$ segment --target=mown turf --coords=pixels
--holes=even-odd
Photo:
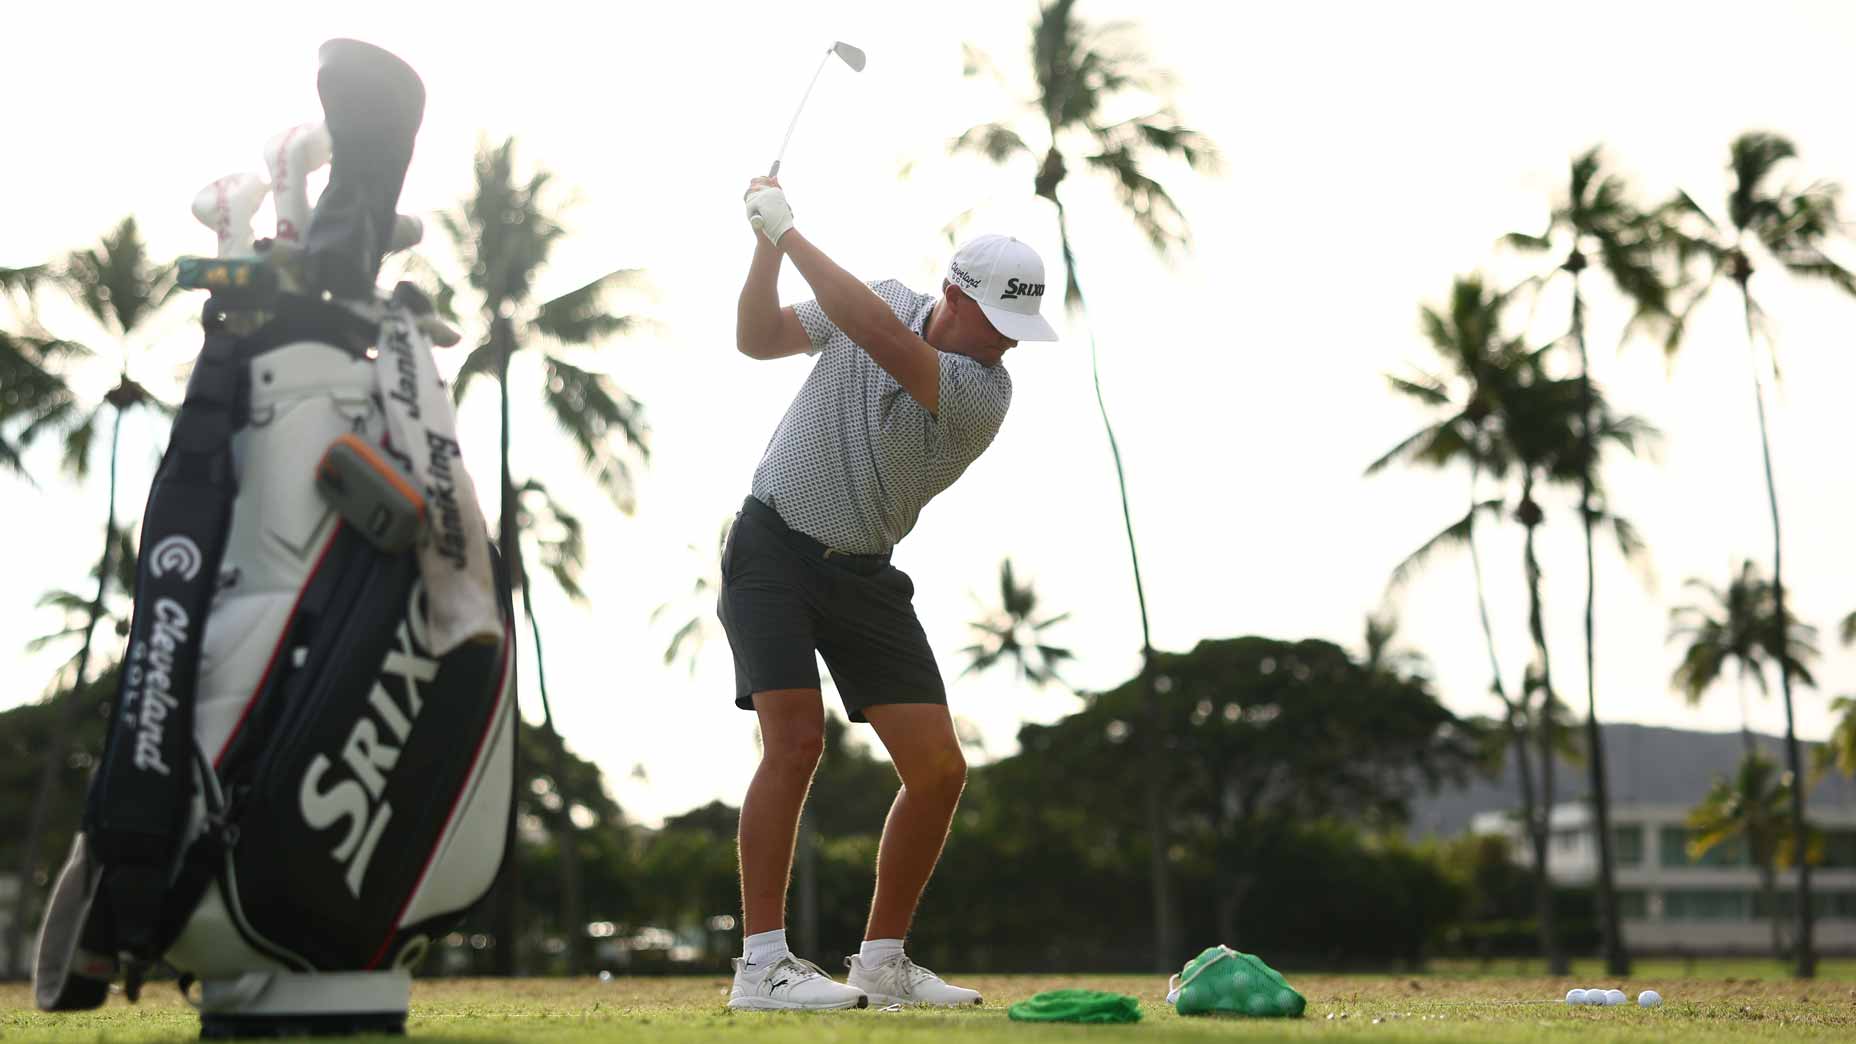
[[[416,985],[408,1032],[423,1042],[537,1041],[552,1044],[734,1040],[764,1044],[963,1041],[994,1042],[1167,1040],[1562,1041],[1595,1044],[1608,1041],[1856,1040],[1856,983],[1838,978],[1799,983],[1734,976],[1686,979],[1646,974],[1621,985],[1633,996],[1642,988],[1658,989],[1668,1001],[1662,1008],[1568,1008],[1557,1001],[1571,985],[1613,985],[1602,978],[1472,977],[1460,971],[1423,977],[1290,975],[1290,981],[1309,998],[1308,1016],[1297,1021],[1178,1017],[1163,1001],[1163,976],[953,976],[985,992],[985,1007],[954,1011],[859,1011],[802,1015],[731,1013],[724,1007],[728,980],[718,977],[593,980],[433,980]],[[8,1041],[156,1042],[190,1040],[197,1032],[197,1018],[168,984],[154,986],[139,1005],[129,1006],[118,996],[98,1012],[53,1017],[33,1011],[24,986],[0,985],[0,1037]],[[1136,995],[1143,1003],[1144,1021],[1126,1026],[1033,1025],[1008,1021],[1006,1005],[1046,988],[1100,988]]]

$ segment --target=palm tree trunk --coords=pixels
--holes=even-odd
[[[819,845],[815,813],[808,808],[802,810],[796,838],[793,881],[794,897],[794,945],[800,953],[817,953],[820,937],[819,926],[818,865]]]
[[[1623,941],[1616,892],[1607,774],[1600,726],[1597,718],[1595,680],[1595,557],[1593,531],[1593,470],[1596,465],[1592,409],[1593,404],[1584,323],[1584,308],[1579,282],[1579,269],[1584,267],[1581,254],[1573,254],[1581,259],[1575,268],[1569,263],[1573,282],[1572,329],[1580,360],[1581,435],[1581,516],[1585,538],[1587,593],[1584,621],[1588,700],[1586,727],[1591,798],[1599,858],[1597,893],[1602,948],[1608,973],[1619,977],[1630,974],[1630,960]]]
[[[1554,801],[1555,750],[1553,713],[1556,700],[1551,681],[1549,657],[1545,638],[1540,587],[1541,572],[1535,548],[1538,518],[1529,514],[1525,527],[1524,565],[1529,594],[1529,626],[1535,648],[1538,684],[1541,690],[1536,738],[1541,758],[1542,803],[1535,843],[1537,868],[1536,903],[1541,947],[1547,959],[1551,975],[1565,975],[1569,970],[1568,959],[1557,936],[1552,883],[1548,868]],[[1523,510],[1537,510],[1532,498],[1533,476],[1530,468],[1523,471]]]
[[[498,547],[514,589],[524,590],[525,582],[520,554],[514,491],[509,462],[511,435],[510,418],[509,363],[513,347],[513,338],[506,319],[496,316],[492,321],[491,330],[498,346],[498,377],[500,404],[500,501]],[[523,920],[520,896],[520,846],[512,826],[509,837],[507,854],[496,890],[493,917],[497,942],[492,963],[494,974],[506,977],[516,976],[521,968],[519,930]],[[516,742],[514,769],[518,787],[525,776],[520,742]],[[515,710],[519,737],[521,714],[519,703]]]
[[[1477,606],[1492,674],[1492,690],[1504,708],[1503,725],[1515,754],[1521,806],[1521,818],[1527,842],[1534,852],[1533,863],[1537,898],[1544,890],[1551,894],[1546,875],[1546,855],[1540,844],[1541,836],[1536,826],[1537,808],[1524,706],[1517,706],[1506,693],[1489,613],[1479,552],[1474,537],[1474,513],[1479,500],[1478,493],[1480,461],[1472,457],[1471,467],[1470,508],[1471,528],[1467,541],[1475,583]]]
[[[1749,759],[1756,755],[1757,750],[1750,724],[1750,712],[1745,693],[1746,665],[1743,660],[1738,667],[1737,692],[1742,718],[1741,732],[1744,754]]]
[[[1799,855],[1796,861],[1798,873],[1795,977],[1810,978],[1815,976],[1816,960],[1813,943],[1813,920],[1809,861],[1805,856],[1807,836],[1803,793],[1808,786],[1795,729],[1788,628],[1789,624],[1782,573],[1782,546],[1779,511],[1762,383],[1760,379],[1757,348],[1747,274],[1737,274],[1753,368],[1753,382],[1773,538],[1773,585],[1775,598],[1777,655],[1786,720],[1787,765],[1793,782],[1790,792],[1791,827]]]
[[[84,676],[88,668],[96,627],[102,616],[107,589],[114,570],[112,561],[114,546],[119,450],[123,413],[118,407],[113,419],[104,546],[100,557],[98,586],[91,605],[75,667],[69,698],[55,718],[55,729],[45,754],[22,842],[22,853],[13,915],[8,928],[6,969],[13,975],[26,975],[28,963],[25,929],[32,897],[36,892],[37,863],[51,805],[79,718],[85,708]]]
[[[1172,968],[1177,949],[1172,911],[1171,876],[1168,861],[1169,839],[1161,783],[1164,768],[1155,658],[1122,461],[1101,388],[1097,344],[1094,328],[1090,323],[1091,368],[1095,394],[1113,458],[1140,615],[1142,634],[1141,688],[1143,715],[1143,806],[1149,829],[1151,899],[1154,928],[1152,972],[1165,972]],[[1056,198],[1054,188],[1048,196],[1055,206],[1070,300],[1087,323],[1087,312],[1077,273],[1064,207]]]
[[[586,933],[583,911],[583,878],[578,847],[578,828],[572,818],[572,805],[565,788],[567,774],[564,744],[554,728],[545,676],[541,631],[532,606],[531,589],[525,583],[522,589],[524,611],[529,623],[534,644],[537,676],[544,714],[544,734],[550,748],[552,769],[557,793],[563,801],[557,844],[560,852],[562,880],[560,917],[565,943],[565,971],[568,976],[576,976],[583,970]]]

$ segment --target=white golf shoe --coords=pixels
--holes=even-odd
[[[754,1010],[831,1010],[867,1007],[868,1000],[863,990],[835,982],[812,962],[789,955],[760,966],[750,966],[741,958],[734,958],[735,974],[728,1005],[731,1009]]]
[[[873,966],[865,965],[859,956],[854,955],[846,958],[848,984],[866,994],[873,1005],[884,1007],[894,1004],[909,1005],[957,1006],[979,1005],[983,1001],[978,991],[946,984],[938,975],[916,965],[904,954],[898,954]]]

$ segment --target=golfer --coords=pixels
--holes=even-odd
[[[865,284],[840,267],[793,228],[792,212],[776,179],[754,178],[745,198],[757,245],[737,308],[737,349],[756,360],[815,354],[811,372],[766,447],[723,551],[719,612],[736,664],[736,705],[758,714],[763,756],[742,805],[739,838],[745,939],[729,1002],[736,1009],[825,1009],[904,1004],[978,1004],[978,992],[953,986],[908,960],[903,939],[941,852],[967,769],[949,712],[943,681],[912,603],[913,582],[890,563],[890,551],[914,526],[926,502],[953,483],[993,440],[1010,405],[1012,386],[1002,357],[1020,341],[1056,339],[1038,310],[1045,292],[1044,265],[1030,246],[1004,236],[979,236],[957,249],[938,293],[920,293],[892,279]],[[823,706],[815,650],[829,668],[850,720],[872,724],[902,780],[879,845],[874,897],[863,943],[843,985],[789,951],[783,918],[799,819],[823,746]],[[790,258],[817,297],[782,309],[775,286],[783,255]]]

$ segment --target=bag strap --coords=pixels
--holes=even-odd
[[[145,510],[129,644],[101,760],[87,799],[84,827],[103,872],[99,898],[112,915],[116,949],[141,962],[159,958],[162,901],[176,867],[193,789],[193,720],[202,633],[215,591],[237,485],[230,448],[248,353],[238,338],[222,330],[216,305],[208,301],[204,321],[208,332],[171,430],[169,444],[153,482]]]

